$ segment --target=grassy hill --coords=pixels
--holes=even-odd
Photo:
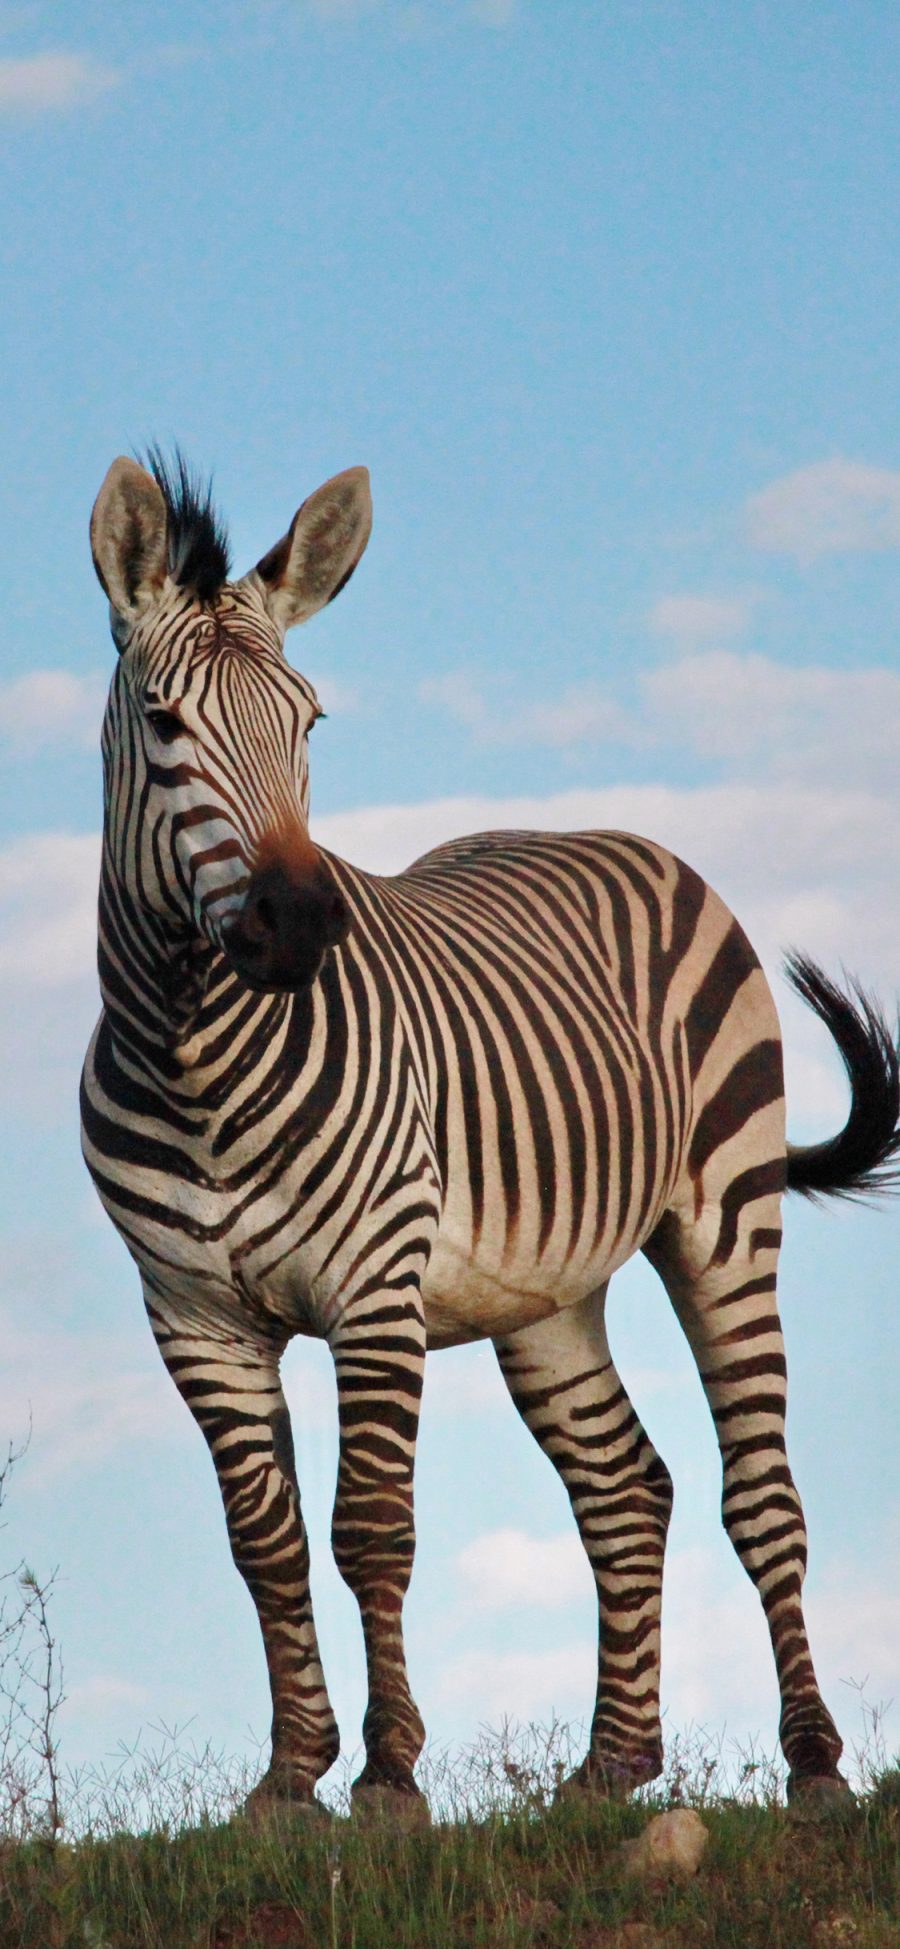
[[[845,1949],[897,1949],[900,1944],[900,1769],[887,1769],[844,1820],[815,1822],[793,1815],[767,1796],[713,1797],[703,1777],[671,1779],[661,1793],[624,1806],[548,1799],[545,1782],[510,1758],[509,1740],[482,1747],[479,1791],[484,1798],[494,1763],[506,1779],[505,1805],[473,1808],[412,1832],[325,1815],[253,1824],[240,1817],[177,1830],[170,1820],[141,1833],[95,1831],[72,1842],[39,1838],[0,1845],[0,1944],[3,1949],[526,1949]],[[687,1882],[642,1880],[629,1869],[626,1846],[671,1799],[697,1804],[710,1838],[698,1873]],[[444,1770],[433,1784],[446,1809],[455,1782]],[[116,1823],[127,1811],[119,1800],[106,1813]],[[463,1787],[472,1802],[471,1771]]]

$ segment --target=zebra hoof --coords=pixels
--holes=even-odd
[[[427,1799],[416,1786],[403,1787],[379,1781],[366,1782],[364,1775],[351,1788],[352,1820],[364,1825],[393,1827],[408,1831],[430,1827],[431,1817]]]
[[[293,1791],[282,1781],[277,1782],[265,1777],[248,1794],[241,1810],[243,1817],[255,1826],[272,1825],[284,1826],[289,1824],[330,1825],[337,1817],[331,1809],[315,1797],[311,1789],[299,1786]]]
[[[555,1798],[564,1800],[584,1795],[600,1800],[623,1801],[639,1788],[658,1776],[662,1769],[662,1754],[644,1754],[630,1758],[605,1758],[588,1756],[561,1786]]]
[[[789,1775],[787,1785],[787,1797],[790,1815],[795,1820],[807,1822],[847,1821],[853,1818],[858,1805],[855,1795],[843,1777],[838,1773],[827,1775],[797,1775],[792,1771]]]

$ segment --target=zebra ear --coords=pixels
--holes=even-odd
[[[91,550],[95,569],[116,616],[130,623],[160,594],[167,575],[167,517],[164,497],[155,480],[135,461],[122,455],[111,464],[94,505],[90,527]]]
[[[313,615],[341,591],[357,566],[369,539],[372,515],[368,469],[354,466],[330,479],[301,505],[287,534],[258,562],[251,576],[256,579],[269,614],[282,632]]]

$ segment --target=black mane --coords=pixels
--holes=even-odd
[[[167,512],[168,556],[169,573],[180,587],[191,589],[203,603],[212,600],[228,578],[231,564],[227,530],[212,502],[211,482],[192,472],[181,450],[176,446],[169,461],[155,443],[147,450],[146,461],[164,497]]]

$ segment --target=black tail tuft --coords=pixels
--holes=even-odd
[[[851,1108],[843,1131],[828,1141],[803,1147],[788,1145],[787,1187],[813,1199],[829,1195],[863,1199],[900,1190],[900,1040],[895,1038],[877,1003],[855,980],[848,980],[846,992],[837,986],[808,958],[794,951],[786,956],[785,973],[792,987],[826,1025],[839,1048],[851,1088]]]

